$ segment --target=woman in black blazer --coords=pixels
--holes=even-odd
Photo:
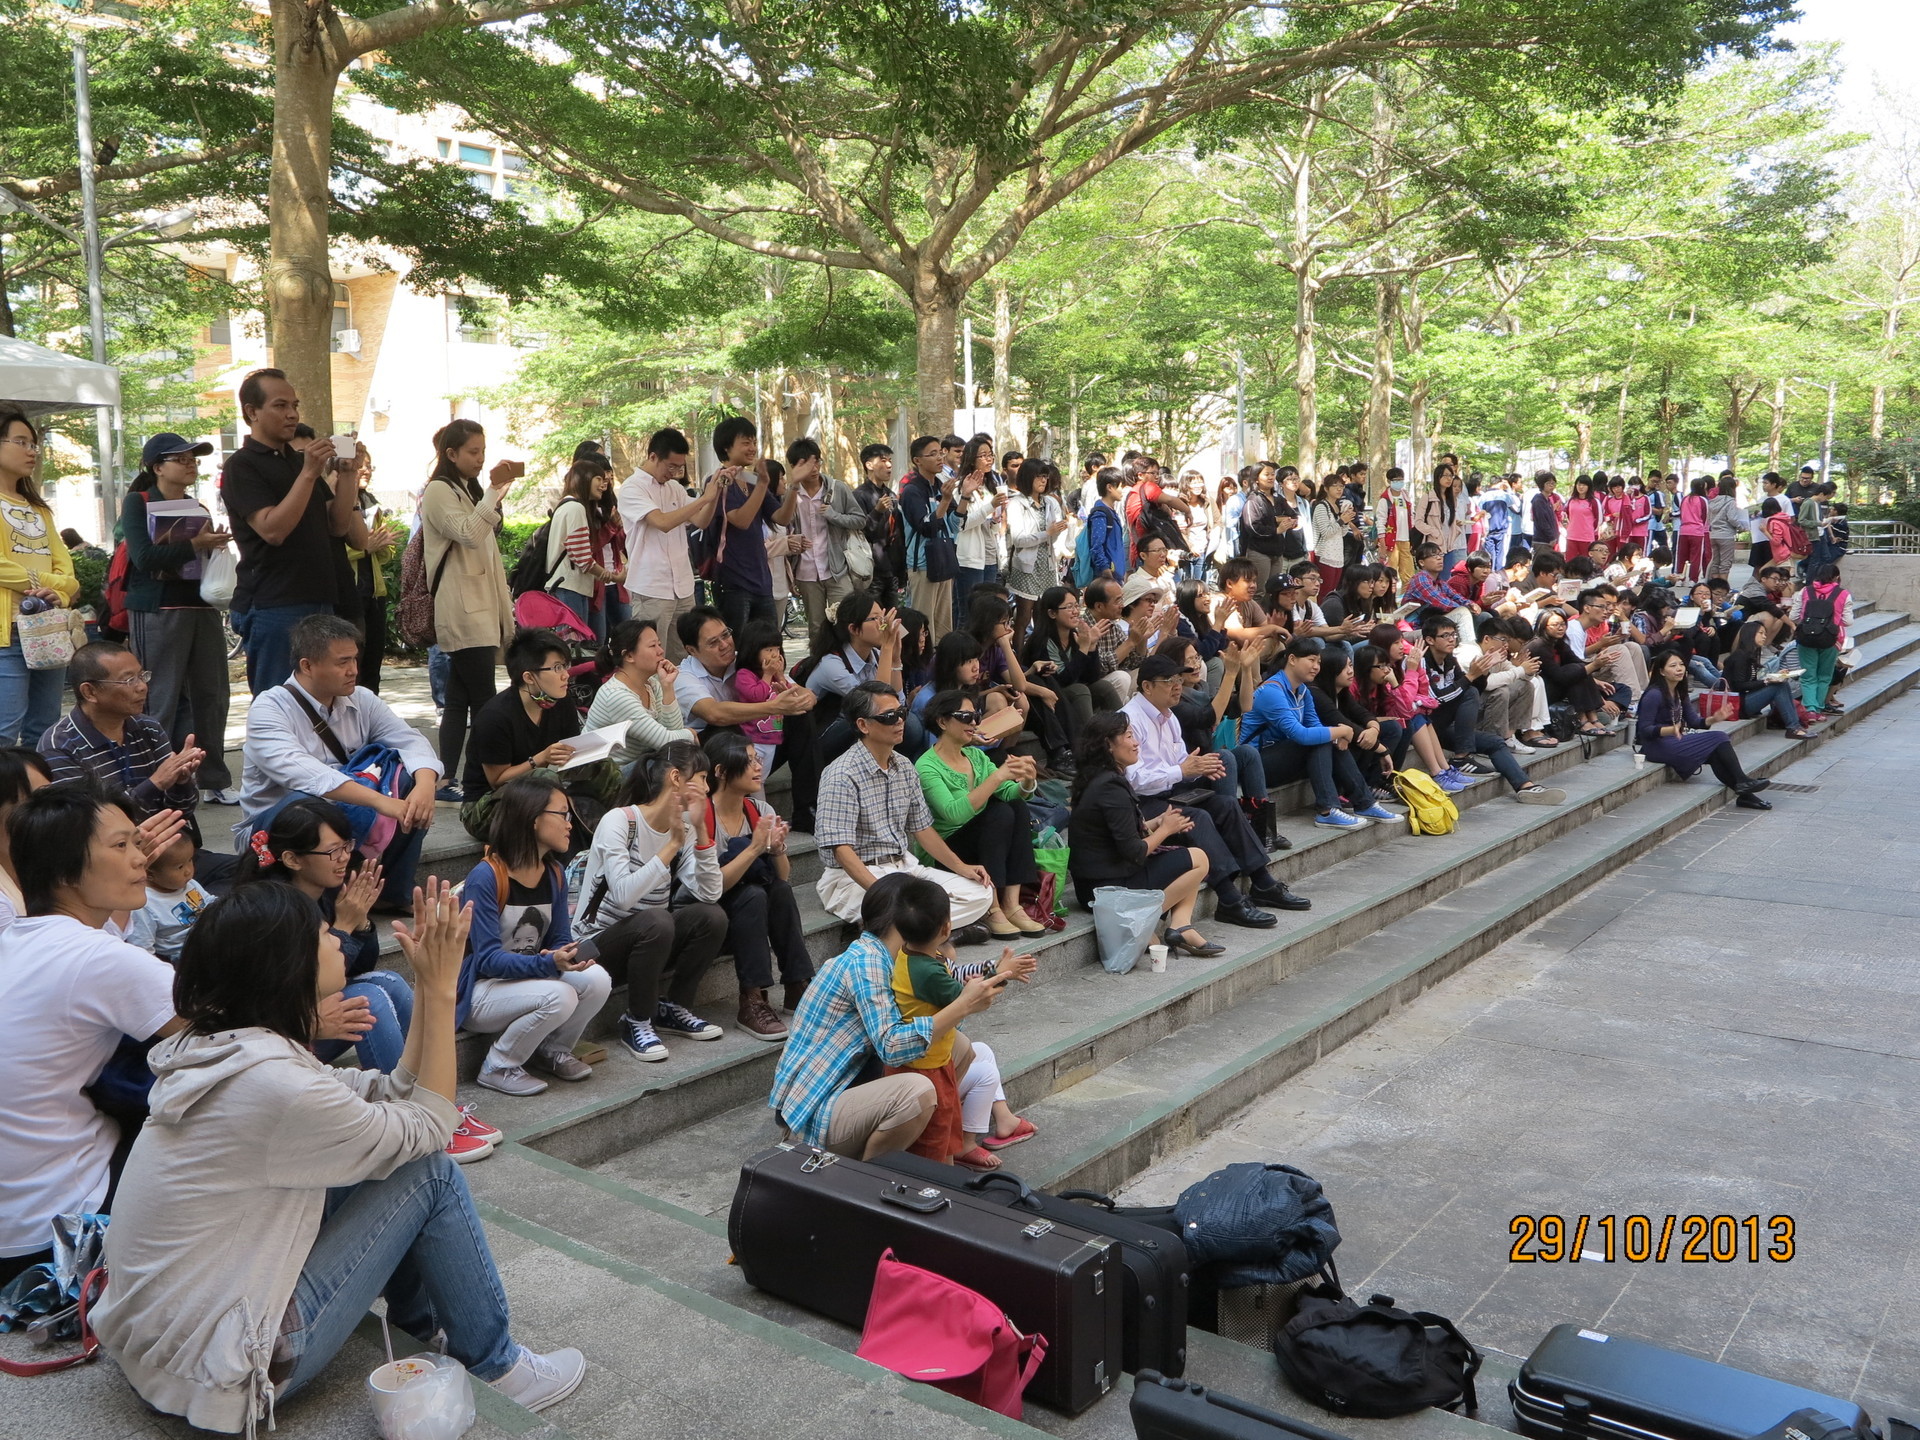
[[[1139,759],[1139,745],[1123,712],[1104,711],[1094,715],[1080,730],[1071,802],[1069,870],[1080,905],[1090,909],[1095,888],[1104,886],[1163,891],[1163,941],[1172,949],[1207,958],[1224,952],[1224,947],[1207,941],[1191,924],[1194,902],[1207,873],[1205,851],[1166,845],[1175,836],[1192,828],[1192,821],[1171,806],[1148,827],[1124,771]]]

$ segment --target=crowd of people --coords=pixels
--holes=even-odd
[[[300,433],[298,398],[283,375],[257,371],[239,390],[249,436],[222,469],[226,518],[176,540],[144,507],[186,497],[202,446],[155,436],[127,508],[130,640],[86,644],[62,674],[75,703],[63,718],[15,640],[1,652],[0,988],[17,1040],[0,1053],[0,1284],[48,1258],[55,1216],[112,1211],[100,1337],[148,1403],[212,1429],[241,1430],[316,1376],[372,1299],[527,1406],[554,1404],[580,1383],[578,1352],[538,1355],[511,1341],[506,1306],[457,1164],[486,1159],[502,1133],[455,1100],[454,1035],[486,1037],[478,1084],[512,1099],[588,1079],[607,1054],[585,1030],[621,985],[617,1050],[647,1064],[725,1032],[694,1008],[709,967],[732,957],[741,1034],[781,1049],[770,1103],[786,1132],[851,1157],[904,1149],[985,1172],[1036,1129],[1011,1109],[977,1018],[1037,965],[1023,947],[1111,889],[1159,894],[1156,939],[1178,954],[1220,955],[1214,926],[1266,930],[1312,903],[1275,874],[1284,785],[1303,782],[1308,823],[1338,831],[1406,823],[1395,780],[1415,768],[1449,793],[1498,780],[1521,804],[1562,804],[1517,758],[1628,727],[1647,758],[1684,777],[1707,766],[1745,808],[1770,808],[1700,701],[1801,735],[1836,712],[1855,613],[1838,569],[1849,540],[1830,486],[1771,475],[1751,517],[1733,484],[1578,475],[1562,501],[1555,476],[1468,478],[1450,455],[1417,490],[1394,468],[1375,497],[1363,463],[1308,484],[1293,467],[1259,462],[1214,487],[1142,455],[1092,456],[1078,479],[980,435],[867,446],[857,486],[829,477],[811,439],[766,459],[750,420],[715,427],[716,472],[689,484],[689,439],[663,428],[625,482],[598,449],[577,454],[543,538],[508,572],[499,547],[502,502],[520,467],[487,463],[485,430],[466,420],[443,428],[410,533],[362,504],[367,460]],[[445,679],[437,745],[402,720],[375,690],[387,598],[361,571],[405,542],[418,547],[397,599],[428,610]],[[0,416],[0,520],[15,536],[6,615],[32,597],[71,602],[72,568],[31,481],[37,432]],[[252,691],[238,794],[219,771],[225,696],[202,652],[219,620],[185,570],[231,536],[240,551],[234,609]],[[458,895],[414,877],[440,801],[487,847]],[[817,905],[859,937],[815,974],[789,851],[797,833],[818,849]],[[210,844],[196,818],[202,803],[238,803],[230,846]],[[412,981],[381,966],[378,915],[389,914]],[[525,624],[527,597],[547,597],[576,626]],[[1732,543],[1754,535],[1753,579],[1731,588]],[[788,605],[806,614],[808,653],[788,656]]]

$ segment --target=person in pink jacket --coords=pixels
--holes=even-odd
[[[1597,538],[1602,516],[1602,501],[1595,493],[1591,476],[1581,474],[1574,478],[1566,507],[1563,550],[1569,557],[1584,554]]]
[[[1421,765],[1449,793],[1465,787],[1438,779],[1449,767],[1438,736],[1429,722],[1429,712],[1436,708],[1424,663],[1424,642],[1416,631],[1410,639],[1391,626],[1382,624],[1369,633],[1368,643],[1355,650],[1352,687],[1355,697],[1374,715],[1397,722],[1401,733],[1389,743],[1395,768],[1401,768],[1409,745],[1417,752]]]
[[[1678,540],[1675,559],[1675,569],[1689,582],[1705,580],[1709,566],[1710,546],[1708,531],[1708,481],[1703,477],[1692,480],[1688,494],[1680,500]]]

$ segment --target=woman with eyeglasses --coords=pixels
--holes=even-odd
[[[315,1044],[315,1054],[329,1062],[353,1045],[362,1068],[390,1073],[401,1057],[413,1010],[411,985],[400,975],[377,969],[381,943],[368,913],[380,893],[381,873],[376,859],[357,863],[350,822],[337,805],[316,797],[291,802],[274,814],[265,828],[255,831],[240,858],[234,886],[274,880],[289,884],[313,901],[341,944],[347,987],[320,1005],[322,1029],[333,1019],[343,1028],[360,1032],[356,1040],[330,1040]]]
[[[983,865],[991,878],[994,902],[985,919],[990,934],[996,937],[1043,933],[1046,927],[1028,918],[1020,907],[1020,887],[1040,880],[1032,844],[1032,823],[1027,801],[1036,789],[1036,763],[1029,757],[1010,754],[997,765],[977,744],[976,730],[986,711],[971,692],[951,688],[932,697],[923,718],[935,742],[915,763],[936,831],[958,857],[970,865]]]
[[[21,411],[0,410],[0,552],[7,560],[0,568],[0,747],[21,744],[31,748],[59,717],[65,669],[29,669],[15,624],[23,601],[33,598],[47,606],[72,606],[79,590],[70,553],[57,532],[52,513],[34,480],[41,449],[40,433]]]
[[[123,502],[120,525],[127,552],[127,604],[130,647],[150,674],[145,709],[167,729],[175,751],[183,750],[188,734],[205,753],[197,778],[206,804],[239,804],[224,756],[230,692],[225,636],[220,611],[201,598],[201,569],[211,552],[225,548],[231,536],[193,496],[201,458],[213,452],[210,442],[193,443],[174,433],[161,433],[148,440],[142,450],[142,467]],[[150,515],[149,505],[164,502],[169,513]],[[177,507],[189,504],[196,513],[183,515]],[[191,713],[180,714],[183,697]]]

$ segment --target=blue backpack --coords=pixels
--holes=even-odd
[[[1076,589],[1082,590],[1094,579],[1093,562],[1089,547],[1090,517],[1089,522],[1083,524],[1076,538],[1071,573],[1071,579]]]

